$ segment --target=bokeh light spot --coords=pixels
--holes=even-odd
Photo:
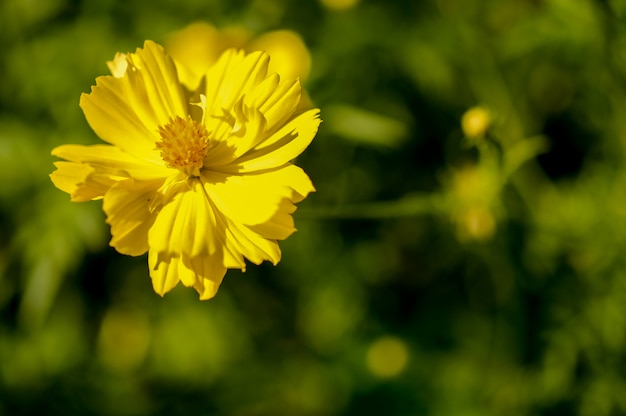
[[[151,329],[147,316],[142,311],[117,307],[113,307],[106,312],[101,325],[98,343],[99,358],[103,365],[113,372],[120,373],[130,372],[136,368],[144,361],[151,340]]]
[[[369,346],[366,359],[368,369],[375,375],[382,378],[390,378],[399,375],[407,366],[409,359],[409,352],[405,342],[398,338],[389,336],[385,336],[378,339]]]
[[[323,5],[328,8],[334,10],[345,10],[351,8],[355,6],[359,3],[359,0],[320,0]]]

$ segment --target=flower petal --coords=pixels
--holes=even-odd
[[[56,187],[70,195],[73,202],[83,202],[95,199],[103,196],[108,189],[108,186],[94,187],[96,186],[85,186],[87,179],[95,170],[91,167],[82,163],[66,162],[61,161],[54,163],[56,170],[50,174],[50,178]]]
[[[216,229],[214,215],[201,189],[195,181],[190,181],[188,186],[184,183],[178,185],[179,189],[172,199],[160,211],[154,224],[149,233],[150,247],[158,253],[184,253],[189,256],[195,256],[203,254],[215,254],[219,249],[219,241],[216,237],[217,233],[221,231]]]
[[[254,231],[249,227],[245,225],[239,224],[227,219],[228,225],[226,235],[226,244],[229,250],[238,252],[252,262],[257,265],[266,260],[271,262],[275,265],[281,260],[281,251],[278,243],[274,240],[263,237]]]
[[[112,239],[109,244],[120,253],[135,256],[143,254],[149,249],[148,242],[148,233],[150,228],[155,220],[156,214],[152,213],[150,209],[152,203],[157,196],[157,191],[163,181],[158,179],[150,181],[140,181],[126,180],[115,185],[104,195],[103,208],[107,216],[106,222],[111,226]]]
[[[277,74],[272,74],[245,97],[244,103],[251,108],[259,109],[266,119],[267,125],[267,131],[271,134],[276,128],[285,124],[292,116],[298,107],[301,97],[301,88],[299,80],[291,80],[281,81]]]
[[[179,254],[177,257],[170,255],[166,255],[163,253],[159,253],[151,249],[148,256],[149,271],[154,291],[159,295],[163,296],[177,285],[180,280],[179,270],[183,264]]]
[[[150,246],[155,252],[172,254],[180,253],[192,259],[199,257],[210,257],[224,266],[230,268],[245,268],[245,263],[239,254],[230,252],[225,245],[225,223],[219,212],[208,198],[199,180],[194,180],[180,185],[180,189],[173,199],[162,208],[148,235]]]
[[[210,152],[206,160],[207,166],[218,167],[232,163],[233,160],[239,158],[264,141],[289,120],[298,106],[300,95],[300,88],[298,82],[279,82],[278,76],[275,74],[261,83],[258,87],[244,96],[244,100],[237,103],[228,114],[217,119],[222,122],[214,122],[211,130],[218,146]]]
[[[230,123],[225,121],[215,126],[216,130],[213,130],[213,136],[212,147],[208,153],[204,161],[205,165],[217,170],[224,166],[230,165],[238,158],[243,155],[256,145],[265,137],[266,125],[265,116],[257,109],[252,109],[239,104],[234,110],[234,119]],[[232,125],[236,125],[235,129]]]
[[[296,231],[293,218],[291,214],[295,209],[295,207],[291,201],[287,199],[282,199],[279,204],[275,214],[270,218],[262,223],[248,226],[246,227],[250,230],[266,239],[275,240],[284,240]]]
[[[220,170],[236,173],[248,173],[268,169],[272,169],[284,165],[298,156],[311,142],[317,132],[320,122],[318,109],[312,109],[298,116],[289,122],[268,138],[226,167],[220,167]]]
[[[219,262],[209,257],[197,257],[188,261],[197,278],[193,286],[200,295],[200,300],[207,300],[214,297],[225,275],[227,269]]]
[[[220,114],[222,110],[230,111],[241,98],[266,78],[269,59],[268,55],[262,52],[256,52],[246,55],[241,51],[230,49],[223,53],[216,64],[208,71],[207,76],[206,99],[207,97],[206,110],[207,114],[213,115]],[[210,124],[206,124],[209,130],[213,131]],[[208,123],[212,120],[207,120]]]
[[[273,218],[279,213],[289,216],[296,209],[291,200],[300,200],[314,189],[307,175],[298,167],[290,163],[280,168],[266,171],[261,173],[237,175],[207,171],[202,174],[205,189],[208,197],[226,217],[230,218],[237,222],[248,225],[254,225],[261,224]],[[284,219],[280,223],[287,223]],[[282,202],[287,199],[289,203]]]
[[[161,160],[160,163],[155,163],[138,158],[128,153],[117,147],[108,145],[62,145],[52,150],[52,155],[74,162],[86,163],[102,174],[113,174],[117,176],[130,177],[141,180],[163,178],[172,174],[172,170],[166,167]]]
[[[263,104],[260,108],[267,120],[269,133],[273,133],[275,129],[284,125],[293,115],[300,103],[302,94],[301,83],[297,79],[292,81],[281,81],[275,91]]]
[[[206,300],[214,297],[222,281],[227,269],[218,263],[207,257],[199,257],[193,260],[184,255],[169,255],[150,250],[148,258],[150,273],[154,290],[158,294],[162,296],[171,290],[181,281],[184,285],[189,287],[193,286],[199,294],[201,300]]]
[[[116,147],[107,145],[94,145],[90,146],[74,145],[64,145],[56,148],[52,151],[53,155],[70,161],[68,162],[55,162],[57,170],[51,174],[52,181],[58,187],[71,195],[72,201],[81,202],[101,198],[112,186],[120,181],[129,179],[148,180],[163,178],[171,174],[171,170],[160,164],[149,163],[136,158]]]
[[[112,76],[119,78],[123,77],[128,67],[128,61],[125,53],[117,52],[112,60],[106,63],[110,71]]]
[[[159,138],[157,127],[164,124],[172,117],[179,116],[184,117],[188,113],[183,90],[178,80],[174,63],[164,52],[162,47],[150,41],[146,41],[143,49],[139,49],[134,53],[127,54],[128,68],[122,77],[104,76],[98,78],[90,94],[81,95],[80,104],[91,127],[101,139],[141,158],[157,161],[161,158],[153,145]]]

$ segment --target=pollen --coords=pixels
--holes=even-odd
[[[161,157],[168,167],[178,169],[190,176],[198,176],[209,147],[209,133],[205,127],[188,116],[186,119],[179,116],[174,117],[176,118],[171,118],[168,123],[159,127],[160,140],[156,142],[156,148],[161,151]]]

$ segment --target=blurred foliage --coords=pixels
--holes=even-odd
[[[3,0],[0,4],[0,410],[0,415],[148,415],[209,414],[260,415],[573,415],[594,416],[626,414],[626,223],[626,2],[622,0],[360,0],[202,0],[141,2],[137,0]],[[297,162],[311,175],[318,191],[301,204],[295,218],[300,231],[282,244],[282,263],[229,272],[215,300],[200,303],[193,291],[179,289],[160,299],[151,289],[145,258],[125,258],[107,246],[108,232],[99,202],[76,204],[50,184],[51,148],[62,143],[98,143],[78,108],[79,93],[88,91],[116,51],[132,51],[147,39],[163,42],[173,33],[195,21],[208,21],[220,28],[239,27],[256,36],[285,28],[298,32],[311,52],[311,70],[306,83],[311,101],[322,110],[323,125],[317,138]]]

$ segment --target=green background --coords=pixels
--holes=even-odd
[[[626,3],[621,0],[363,0],[350,10],[331,10],[316,1],[118,0],[1,0],[0,5],[0,415],[452,415],[626,415],[626,131]],[[76,204],[50,183],[51,148],[64,143],[98,143],[77,105],[80,94],[88,91],[116,51],[132,51],[149,38],[161,43],[169,33],[201,19],[221,27],[238,23],[256,33],[285,28],[299,32],[312,53],[312,73],[305,84],[324,121],[314,142],[297,161],[312,177],[318,191],[301,203],[295,216],[298,232],[281,244],[284,259],[277,265],[250,266],[246,273],[230,270],[215,299],[200,303],[194,290],[179,287],[162,298],[152,291],[145,258],[122,257],[107,245],[109,234],[99,202]],[[487,138],[471,140],[463,136],[460,121],[464,111],[478,104],[489,109],[493,122]],[[469,233],[463,217],[477,203],[495,228],[485,233]],[[404,355],[407,362],[386,374],[372,368],[371,359],[389,368]],[[474,181],[458,174],[474,165],[483,173]],[[384,339],[394,341],[397,349],[379,349]]]

